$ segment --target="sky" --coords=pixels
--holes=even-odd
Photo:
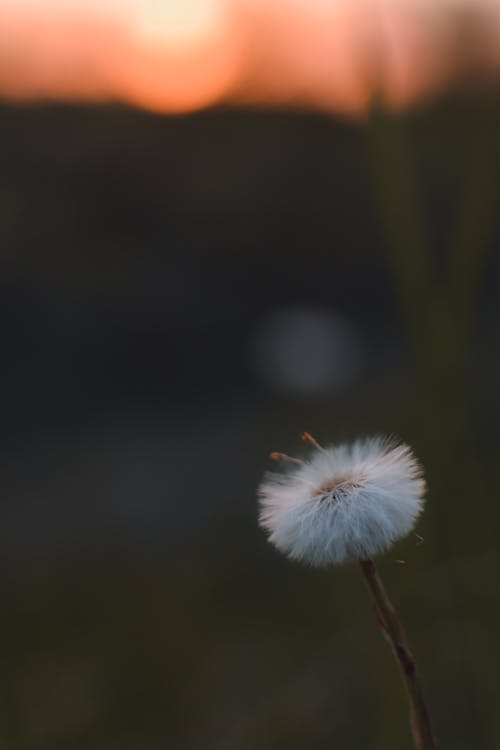
[[[356,114],[366,110],[375,92],[383,95],[390,106],[401,108],[441,90],[455,76],[469,70],[492,73],[500,69],[500,0],[2,0],[0,12],[0,97],[17,100],[121,101],[159,112],[183,112],[223,102],[299,106]]]

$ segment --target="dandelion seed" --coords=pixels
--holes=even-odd
[[[409,447],[381,437],[359,440],[351,444],[323,448],[307,432],[301,438],[314,446],[315,450],[309,459],[298,463],[288,461],[283,471],[267,473],[259,489],[260,508],[259,523],[268,533],[270,542],[289,557],[316,566],[323,566],[370,558],[387,550],[396,540],[405,536],[412,530],[423,507],[425,486],[420,465]]]
[[[289,456],[286,454],[278,452],[272,452],[269,456],[269,458],[275,461],[284,461],[298,465],[303,465],[304,462],[296,458]]]

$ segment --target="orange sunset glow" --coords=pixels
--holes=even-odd
[[[382,92],[389,104],[398,108],[442,89],[464,67],[492,72],[500,69],[500,4],[494,0],[449,0],[439,3],[424,0],[120,0],[3,0],[0,16],[0,97],[13,100],[122,101],[157,111],[182,112],[222,102],[285,104],[354,113],[365,110],[375,91]]]

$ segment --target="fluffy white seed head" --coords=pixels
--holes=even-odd
[[[284,471],[267,473],[259,488],[260,513],[258,522],[268,533],[270,542],[289,557],[316,566],[324,566],[372,557],[387,550],[396,540],[408,534],[414,526],[423,506],[425,489],[421,466],[408,446],[383,437],[376,437],[314,451],[310,459],[301,462],[284,464]]]

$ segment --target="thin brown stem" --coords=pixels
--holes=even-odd
[[[407,690],[410,706],[411,727],[416,750],[437,750],[438,746],[432,730],[429,713],[423,692],[415,661],[409,648],[405,631],[399,620],[397,613],[389,599],[373,560],[368,559],[360,561],[361,568],[374,605],[378,624],[384,636],[389,643],[400,668]]]
[[[304,462],[302,460],[292,457],[280,452],[273,452],[268,456],[273,460],[278,461],[282,461],[296,464],[297,465],[304,465]]]
[[[301,436],[302,441],[307,442],[311,444],[319,451],[323,453],[326,453],[325,449],[321,446],[318,442],[310,433],[306,432],[304,432]]]

